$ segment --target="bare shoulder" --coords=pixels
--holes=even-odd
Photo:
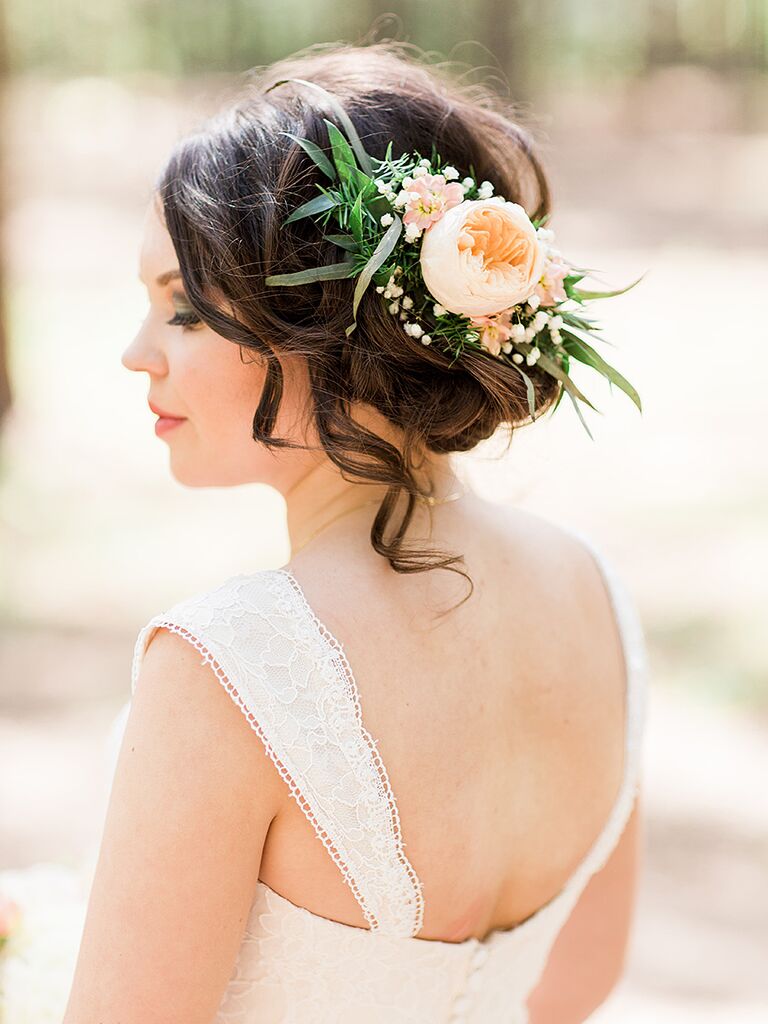
[[[252,791],[255,785],[263,797],[265,813],[274,812],[281,792],[280,781],[262,743],[257,738],[246,715],[210,665],[188,639],[162,626],[153,632],[145,650],[131,705],[129,724],[131,734],[137,741],[155,744],[157,750],[176,757],[184,749],[189,750],[190,766],[205,766],[197,782],[211,784],[214,793],[228,775],[231,784]]]

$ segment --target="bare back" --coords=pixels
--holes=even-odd
[[[289,565],[317,616],[343,645],[359,690],[364,724],[376,741],[396,799],[406,855],[424,886],[426,912],[420,938],[456,942],[516,926],[557,896],[591,846],[612,810],[623,775],[626,673],[620,638],[608,590],[591,553],[572,534],[533,514],[497,508],[472,495],[458,505],[435,508],[433,540],[441,549],[462,554],[476,590],[470,600],[440,619],[433,614],[455,604],[467,592],[464,579],[442,570],[406,575],[394,573],[363,539],[352,541],[339,533],[324,546],[314,545]],[[366,928],[362,909],[306,817],[286,789],[282,808],[269,826],[259,878],[278,893],[318,915]]]

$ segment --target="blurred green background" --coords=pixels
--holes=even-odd
[[[569,405],[518,435],[502,460],[492,442],[460,460],[475,487],[500,505],[517,504],[589,532],[616,564],[637,599],[648,636],[653,674],[646,763],[649,850],[627,976],[600,1019],[750,1023],[768,1015],[768,985],[759,951],[768,939],[768,828],[762,783],[768,776],[768,456],[766,452],[766,324],[759,305],[768,281],[768,8],[767,0],[529,0],[309,2],[85,0],[11,0],[2,12],[2,339],[0,473],[0,669],[0,770],[5,780],[0,865],[72,859],[98,835],[103,733],[129,695],[129,664],[136,632],[150,616],[180,597],[235,572],[283,564],[289,556],[280,495],[259,485],[221,491],[184,489],[172,480],[146,404],[147,380],[123,369],[119,357],[144,315],[146,296],[137,279],[141,221],[155,175],[176,138],[228,99],[242,72],[316,43],[401,39],[466,81],[487,82],[516,104],[535,134],[554,188],[554,226],[561,250],[577,264],[601,268],[602,280],[617,287],[648,271],[640,287],[599,307],[607,337],[618,345],[611,361],[639,388],[645,413],[588,376],[582,384],[604,415],[588,418],[596,442],[588,440]]]

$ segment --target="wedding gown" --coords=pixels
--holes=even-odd
[[[309,912],[258,880],[237,959],[214,1021],[218,1024],[385,1024],[526,1024],[526,1000],[542,975],[551,947],[592,874],[604,866],[630,815],[639,784],[647,689],[647,660],[641,624],[627,591],[606,558],[581,534],[574,531],[597,561],[610,597],[622,640],[626,673],[624,774],[613,808],[590,849],[560,893],[514,928],[495,930],[483,940],[439,941],[417,938],[425,911],[422,885],[405,853],[396,802],[375,740],[366,729],[358,689],[342,645],[316,617],[296,579],[286,568],[234,575],[217,587],[184,599],[148,621],[136,638],[131,674],[131,695],[135,690],[143,655],[156,628],[165,627],[192,643],[244,715],[356,897],[369,928],[353,926]],[[112,771],[131,701],[112,724]]]
[[[296,905],[259,880],[234,969],[216,1017],[216,1024],[307,1024],[311,1022],[418,1022],[422,1024],[523,1024],[527,1019],[526,1000],[542,974],[550,948],[591,875],[604,865],[631,812],[639,781],[646,700],[646,657],[641,625],[629,595],[605,557],[579,533],[601,568],[621,634],[626,666],[625,769],[619,794],[600,834],[563,889],[544,906],[515,927],[457,943],[416,938],[425,911],[422,886],[404,851],[396,803],[375,739],[366,730],[356,683],[342,645],[316,617],[295,577],[285,568],[240,574],[153,617],[138,633],[132,667],[133,692],[146,646],[156,628],[165,626],[195,646],[247,719],[355,895],[370,928],[357,927],[323,917]]]

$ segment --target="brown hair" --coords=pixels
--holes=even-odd
[[[341,43],[317,44],[276,63],[246,72],[243,92],[194,133],[178,141],[157,183],[163,216],[174,245],[190,303],[211,329],[266,361],[266,381],[253,418],[253,440],[276,450],[303,446],[272,434],[284,383],[279,354],[301,354],[307,361],[316,429],[325,454],[347,477],[390,485],[371,527],[371,544],[398,573],[443,568],[459,573],[472,582],[466,572],[453,566],[464,557],[405,547],[404,538],[420,488],[412,472],[422,453],[467,452],[504,425],[511,430],[530,421],[524,381],[514,368],[482,352],[466,350],[457,361],[407,335],[371,286],[363,296],[352,336],[344,335],[350,318],[355,279],[330,280],[283,288],[265,286],[264,277],[339,261],[339,251],[309,218],[280,227],[289,212],[320,193],[315,185],[324,181],[315,163],[285,132],[309,139],[329,153],[326,119],[336,120],[317,91],[290,82],[265,91],[283,78],[300,77],[321,85],[341,101],[369,154],[383,160],[390,139],[394,160],[403,153],[436,151],[464,177],[472,170],[477,181],[491,180],[497,194],[522,205],[533,219],[549,213],[550,191],[530,134],[513,115],[511,104],[484,85],[460,84],[443,66],[429,66],[413,45],[389,40],[363,45]],[[349,405],[358,401],[370,405],[403,431],[401,450],[362,426],[350,416]],[[529,369],[539,415],[558,397],[559,384],[535,365]],[[393,537],[385,540],[384,532],[402,493],[407,494],[407,506]]]

